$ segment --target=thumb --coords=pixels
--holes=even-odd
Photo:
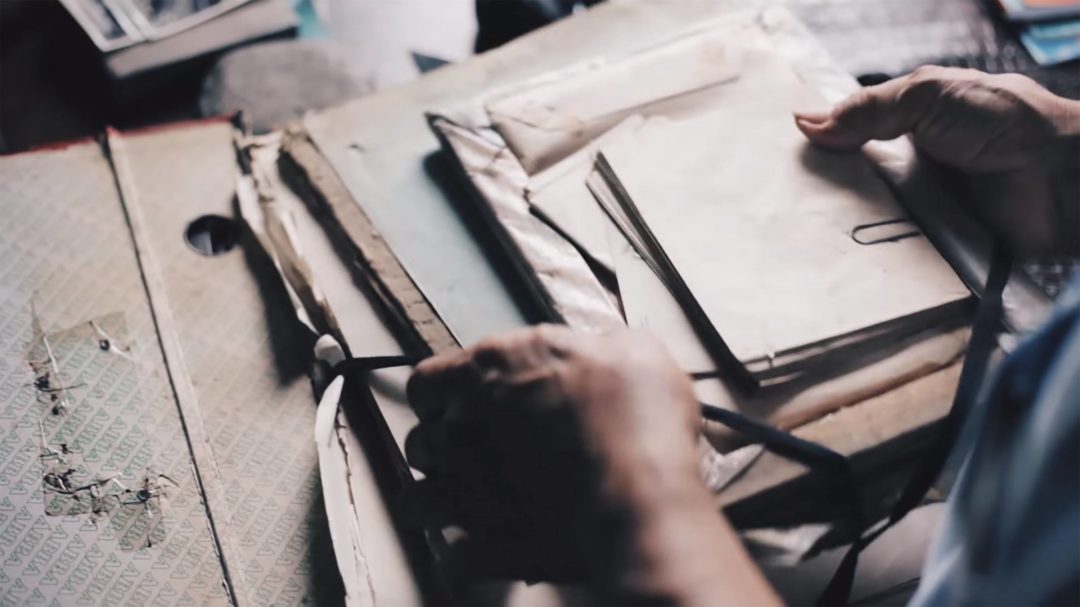
[[[794,114],[796,127],[812,142],[823,147],[846,150],[856,149],[868,141],[869,137],[839,121],[834,112],[830,113],[801,113],[797,112]]]
[[[837,105],[830,113],[795,112],[794,116],[796,125],[812,142],[823,147],[846,150],[857,149],[870,140],[885,140],[892,139],[911,131],[930,107],[932,98],[919,90],[924,87],[913,87],[911,75],[862,89]]]

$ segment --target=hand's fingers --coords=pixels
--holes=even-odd
[[[407,384],[407,396],[411,406],[422,421],[438,418],[453,402],[470,397],[477,383],[477,373],[472,360],[472,352],[460,350],[435,356],[420,362],[415,369]]]
[[[864,88],[836,106],[831,113],[795,113],[796,126],[814,143],[826,147],[838,149],[856,149],[871,140],[886,140],[895,138],[913,130],[919,120],[930,108],[937,93],[932,86],[920,86],[912,76],[905,76],[875,86]]]
[[[494,579],[509,580],[529,579],[534,580],[540,577],[535,566],[531,564],[531,550],[527,547],[514,546],[504,538],[497,543],[466,538],[458,541],[452,545],[447,562],[448,573],[458,581],[490,580]]]
[[[523,524],[519,508],[505,500],[498,490],[485,484],[482,480],[459,477],[455,475],[453,479],[427,478],[408,485],[395,502],[398,514],[407,525],[423,528],[441,528],[452,525],[458,526],[467,530],[486,529],[500,537],[507,535]]]
[[[446,461],[449,441],[446,426],[438,421],[421,423],[408,434],[405,443],[405,454],[410,466],[423,472],[427,475],[437,474]]]
[[[471,537],[457,541],[452,545],[447,564],[450,575],[461,581],[492,579],[564,582],[577,582],[583,580],[587,574],[581,554],[567,554],[566,548],[560,549],[533,538],[518,538],[501,536],[497,538],[477,539]]]
[[[422,528],[431,527],[440,528],[457,522],[458,517],[456,501],[450,488],[446,483],[431,479],[424,479],[407,486],[397,501],[397,507],[398,513],[406,524],[415,527]]]

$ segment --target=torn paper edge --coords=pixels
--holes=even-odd
[[[349,469],[344,442],[340,439],[337,423],[339,405],[345,378],[339,376],[333,380],[324,393],[317,409],[314,436],[317,448],[322,489],[329,528],[336,559],[345,590],[345,601],[349,607],[375,605],[374,591],[356,515],[352,510],[353,503]]]

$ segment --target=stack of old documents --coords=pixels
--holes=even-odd
[[[871,164],[859,155],[826,153],[809,145],[791,120],[791,108],[820,103],[818,94],[795,78],[793,70],[759,56],[753,71],[728,85],[732,95],[706,114],[684,120],[653,116],[601,145],[589,186],[641,261],[622,253],[616,271],[629,323],[646,324],[664,305],[657,290],[624,277],[651,278],[622,265],[646,264],[669,291],[715,362],[733,361],[761,380],[787,377],[856,350],[865,355],[867,341],[889,341],[953,319],[970,294],[932,245],[916,230]],[[762,79],[771,91],[758,90],[744,79]],[[663,334],[677,330],[678,322],[653,327]]]
[[[733,14],[657,46],[617,59],[597,59],[496,90],[464,104],[431,113],[428,120],[473,187],[477,203],[528,287],[554,319],[591,331],[622,325],[649,329],[665,341],[683,367],[698,378],[699,397],[789,428],[902,382],[954,364],[964,350],[970,292],[909,215],[874,162],[863,154],[835,154],[812,147],[794,125],[792,111],[823,109],[851,89],[850,78],[838,70],[788,12],[777,10]]]

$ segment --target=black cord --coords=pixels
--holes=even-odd
[[[794,435],[743,415],[712,405],[701,403],[702,414],[705,419],[719,423],[745,436],[753,442],[761,443],[766,449],[776,454],[803,464],[812,469],[835,473],[849,473],[850,465],[846,457],[820,444],[800,438]]]
[[[894,504],[886,523],[863,535],[853,543],[818,601],[818,605],[845,605],[849,600],[860,552],[903,518],[921,502],[941,472],[954,446],[956,439],[976,400],[988,367],[990,358],[996,346],[996,337],[1001,325],[1002,313],[1002,293],[1011,270],[1011,259],[1006,247],[996,243],[985,288],[972,325],[972,333],[953,404],[941,427],[938,437]]]

